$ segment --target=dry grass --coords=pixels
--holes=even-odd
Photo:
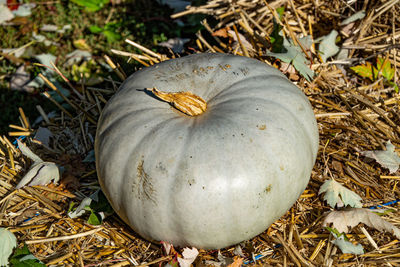
[[[262,234],[244,243],[243,250],[247,262],[256,259],[258,265],[290,266],[400,266],[400,244],[392,235],[367,228],[356,227],[348,237],[352,240],[362,244],[367,253],[360,256],[341,253],[331,242],[332,236],[320,224],[325,212],[331,210],[318,194],[319,187],[327,179],[333,178],[361,196],[365,208],[399,199],[399,187],[400,173],[392,174],[373,161],[368,161],[358,153],[365,150],[384,149],[385,142],[390,140],[396,147],[400,147],[400,122],[399,111],[400,95],[380,79],[372,83],[353,74],[347,67],[361,63],[366,59],[374,63],[378,55],[389,59],[396,68],[395,82],[399,74],[398,43],[400,36],[400,1],[348,1],[277,0],[267,4],[264,0],[240,1],[211,0],[204,6],[191,8],[175,17],[192,13],[208,13],[219,21],[213,29],[204,21],[205,30],[198,33],[197,50],[203,52],[223,52],[249,56],[279,67],[280,63],[265,56],[265,50],[270,47],[268,37],[272,30],[272,20],[278,16],[272,10],[284,5],[286,10],[281,21],[284,33],[294,39],[309,35],[315,39],[328,33],[333,29],[339,30],[342,37],[341,46],[349,51],[348,57],[337,64],[331,61],[322,62],[313,50],[310,56],[312,67],[317,75],[311,83],[293,73],[290,77],[308,97],[313,106],[318,121],[320,137],[320,148],[309,186],[294,206],[278,221]],[[88,225],[81,219],[70,219],[66,214],[70,200],[82,199],[98,188],[94,165],[82,163],[82,156],[92,149],[97,119],[106,101],[118,88],[119,82],[111,80],[113,88],[73,88],[68,101],[75,108],[73,114],[62,109],[61,116],[50,119],[46,117],[43,124],[55,134],[51,146],[36,144],[30,137],[34,132],[21,108],[20,125],[14,125],[10,136],[27,136],[31,147],[44,158],[66,167],[60,185],[26,187],[19,190],[13,189],[29,165],[8,138],[4,136],[0,139],[0,225],[8,228],[17,235],[18,241],[27,243],[33,254],[47,264],[61,264],[79,266],[121,266],[137,264],[149,265],[168,261],[171,257],[163,256],[161,248],[142,239],[115,216],[109,218],[99,227]],[[168,58],[164,55],[156,54],[130,42],[141,50],[143,54],[131,54],[120,51],[113,52],[141,62],[145,67]],[[233,29],[236,35],[243,34],[252,46],[248,47],[241,43],[235,46],[228,38],[212,37],[212,33],[226,27]],[[367,16],[354,24],[352,30],[339,26],[342,20],[359,10],[365,10]],[[217,260],[217,251],[201,251],[196,263],[200,267],[203,260]],[[398,204],[393,204],[392,211],[384,218],[396,225],[400,224]],[[106,59],[121,79],[125,78],[125,73],[108,58]],[[234,246],[220,251],[224,256],[233,257]]]

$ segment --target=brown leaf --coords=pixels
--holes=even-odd
[[[79,189],[80,185],[79,179],[75,176],[70,174],[66,174],[62,180],[60,181],[60,185],[61,185],[65,188],[74,191],[78,189]]]
[[[12,21],[13,24],[20,25],[24,25],[29,23],[29,21],[27,17],[15,17]]]
[[[232,259],[234,259],[234,262],[228,265],[227,267],[238,267],[242,266],[243,262],[243,258],[236,256]]]
[[[35,216],[38,211],[39,210],[33,209],[26,209],[26,210],[22,212],[23,213],[19,215],[14,218],[14,222],[18,225],[19,224],[25,220],[29,218],[31,218]]]
[[[353,208],[348,210],[342,211],[333,211],[329,213],[326,217],[323,222],[323,227],[327,226],[327,225],[332,223],[332,227],[337,229],[339,232],[343,232],[347,233],[349,231],[349,227],[352,228],[360,223],[363,223],[368,226],[376,229],[380,231],[387,231],[393,234],[398,238],[400,238],[400,229],[399,229],[389,222],[386,221],[376,214],[367,209],[357,208]]]
[[[342,163],[338,161],[334,160],[332,162],[332,166],[334,170],[336,170],[339,174],[343,176],[344,174]]]
[[[218,30],[217,30],[213,32],[212,36],[227,38],[229,37],[229,36],[228,32],[229,28],[223,28]]]

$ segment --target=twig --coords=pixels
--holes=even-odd
[[[26,244],[32,244],[49,242],[62,241],[64,240],[75,239],[86,236],[91,235],[99,231],[103,230],[103,227],[98,227],[100,228],[93,229],[89,231],[81,233],[71,235],[67,236],[56,237],[50,238],[46,238],[30,240],[25,241]]]
[[[159,60],[163,60],[163,57],[161,55],[154,52],[139,44],[138,44],[135,42],[128,39],[125,40],[125,41],[130,44],[146,53],[150,55],[159,59]]]
[[[106,55],[104,55],[104,57],[106,61],[108,64],[118,76],[123,82],[126,79],[126,75],[117,67],[111,59],[111,58]]]

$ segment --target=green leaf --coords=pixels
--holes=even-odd
[[[352,70],[361,77],[368,78],[372,81],[374,81],[377,75],[378,70],[374,67],[372,65],[370,62],[366,62],[366,64],[363,64],[351,67],[349,68]]]
[[[173,258],[175,259],[173,259],[169,262],[167,263],[172,267],[179,267],[179,261],[178,263],[177,259]]]
[[[70,0],[73,2],[77,4],[78,5],[85,7],[85,10],[89,12],[93,12],[97,11],[101,9],[108,3],[109,3],[109,0]]]
[[[284,13],[285,7],[286,6],[281,6],[283,7],[276,8],[276,10],[278,14],[280,19],[281,19]]]
[[[120,34],[113,31],[106,30],[102,33],[106,36],[107,40],[108,43],[112,43],[118,41],[122,39],[122,36]]]
[[[279,53],[286,52],[286,51],[283,46],[284,39],[280,33],[282,29],[282,27],[274,18],[273,23],[273,30],[270,36],[271,47],[271,51],[275,53]],[[284,6],[283,6],[276,9],[277,13],[278,13],[279,19],[283,16],[284,8]]]
[[[285,52],[283,45],[284,40],[281,34],[280,33],[282,29],[282,26],[278,23],[277,23],[274,18],[273,25],[273,30],[270,36],[271,47],[271,51],[274,53],[280,53]]]
[[[398,93],[399,93],[399,88],[397,84],[395,83],[390,81],[389,84],[394,87],[395,92]]]
[[[68,213],[71,212],[77,208],[75,208],[76,202],[72,201],[71,201],[70,205],[69,203]]]
[[[28,248],[26,244],[25,244],[23,248],[17,249],[16,250],[10,260],[10,263],[15,267],[45,267],[46,265],[44,264],[33,255],[31,253]]]
[[[102,217],[97,213],[93,211],[91,211],[91,213],[89,217],[87,222],[92,225],[100,225],[102,222]]]
[[[90,26],[89,29],[92,33],[101,33],[103,30],[104,29],[97,26]]]
[[[118,28],[122,26],[122,23],[120,22],[111,22],[107,23],[104,27],[104,30],[114,31],[115,32]]]
[[[17,244],[16,242],[16,238],[12,232],[11,232],[5,228],[0,228],[0,266],[4,266],[8,265],[8,259],[12,253],[13,249],[15,248]]]
[[[377,60],[377,70],[381,72],[382,76],[388,81],[390,81],[394,78],[395,70],[391,65],[390,60],[387,58],[383,59],[385,58],[378,57]]]
[[[347,240],[348,240],[348,239],[345,233],[343,233],[339,232],[336,228],[332,228],[327,226],[325,228],[330,232],[337,238],[337,237],[344,236],[344,239]]]

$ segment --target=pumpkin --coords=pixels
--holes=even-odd
[[[234,55],[204,53],[168,60],[136,72],[123,83],[117,93],[108,101],[99,119],[95,143],[97,173],[101,187],[117,214],[140,235],[151,241],[166,241],[178,246],[193,246],[206,249],[216,249],[226,247],[254,237],[262,232],[292,206],[307,186],[316,157],[318,146],[318,129],[311,105],[305,95],[279,71],[258,60]]]

